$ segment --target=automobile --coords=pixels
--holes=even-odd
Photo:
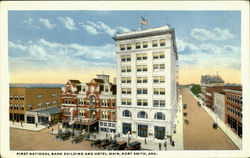
[[[183,104],[183,108],[186,109],[187,108],[187,104]]]
[[[103,139],[99,145],[98,143],[98,148],[106,148],[106,145],[107,147],[110,143],[109,139]]]
[[[213,128],[216,129],[218,128],[218,125],[215,121],[213,124]]]
[[[59,136],[60,136],[64,133],[59,132],[61,133],[58,133],[55,135],[53,137],[54,140],[57,140]]]
[[[97,146],[101,143],[101,139],[98,139],[94,141],[91,143],[92,148],[93,146]]]
[[[189,124],[189,120],[185,120],[184,122],[188,125]]]
[[[141,142],[133,141],[135,142],[130,143],[128,146],[127,150],[140,150],[141,148]]]
[[[127,141],[121,141],[117,142],[117,145],[110,149],[113,150],[125,150],[127,147]]]
[[[109,149],[115,148],[113,147],[117,146],[117,140],[113,140],[110,142]]]
[[[58,139],[58,140],[63,141],[70,137],[71,136],[71,132],[70,131],[66,131],[62,133],[63,134],[59,136]]]
[[[72,137],[71,143],[74,144],[81,142],[85,137],[85,135],[83,134],[77,137],[73,138]]]

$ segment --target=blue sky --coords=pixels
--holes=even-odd
[[[205,68],[218,67],[240,71],[241,57],[240,51],[241,41],[241,22],[240,11],[9,11],[8,16],[8,42],[9,70],[12,78],[16,77],[18,72],[22,72],[33,71],[33,72],[50,70],[56,72],[60,70],[71,71],[85,71],[95,69],[106,72],[111,71],[115,74],[116,59],[115,50],[115,41],[111,38],[118,33],[136,30],[141,27],[140,22],[140,17],[143,16],[148,22],[149,27],[157,27],[168,24],[175,29],[177,45],[179,56],[180,73],[183,68],[201,67]]]

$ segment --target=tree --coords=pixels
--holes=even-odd
[[[193,85],[191,89],[191,91],[194,95],[198,96],[198,95],[201,91],[200,85]]]

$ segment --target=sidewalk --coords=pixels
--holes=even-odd
[[[41,125],[40,126],[38,123],[37,128],[35,124],[22,123],[22,127],[20,122],[16,122],[12,123],[14,122],[9,122],[9,126],[10,128],[14,128],[26,130],[35,131],[40,131],[45,128],[47,128],[47,126]]]
[[[237,136],[225,123],[218,118],[217,117],[215,113],[210,109],[208,108],[204,105],[202,100],[197,97],[189,90],[189,91],[196,100],[201,102],[202,104],[202,106],[201,106],[208,114],[212,119],[215,123],[216,121],[218,125],[222,130],[230,139],[239,149],[242,149],[242,139]]]
[[[167,146],[167,150],[182,150],[184,149],[183,138],[183,125],[182,102],[182,96],[180,95],[179,99],[177,115],[176,114],[177,118],[176,117],[175,122],[176,128],[175,129],[176,133],[173,133],[172,138],[172,139],[175,143],[175,146],[172,146],[168,140]],[[165,150],[164,145],[165,140],[146,140],[147,143],[145,145],[145,139],[137,138],[139,139],[132,138],[131,137],[130,142],[136,141],[141,142],[141,146],[142,150],[159,150],[159,143],[161,143],[161,150]],[[92,140],[101,139],[105,139],[106,137],[106,133],[99,133],[95,135],[95,138],[92,134],[90,138]],[[117,141],[127,141],[128,143],[128,137],[126,136],[122,136],[120,137],[116,137]],[[110,139],[110,135],[108,134],[107,138]],[[113,140],[113,135],[112,138]]]

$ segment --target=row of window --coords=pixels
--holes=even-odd
[[[165,100],[153,100],[153,107],[165,107]],[[137,106],[148,106],[148,100],[146,99],[137,99]],[[122,99],[121,101],[121,105],[125,105],[129,106],[133,104],[132,103],[131,99]]]
[[[165,57],[165,53],[163,52],[153,52],[153,59],[164,59]],[[140,54],[136,54],[136,59],[137,61],[142,60],[147,60],[148,56],[147,58],[147,53],[138,53]],[[131,55],[122,55],[121,57],[121,61],[124,62],[130,62],[131,60]]]
[[[147,72],[148,70],[147,65],[137,65],[136,69],[137,71],[138,72]],[[161,70],[165,70],[165,64],[153,64],[153,69],[154,71]],[[131,72],[131,66],[122,66],[121,68],[121,72]]]
[[[109,102],[108,103],[108,99],[102,99],[102,101],[101,106],[104,107],[110,107],[111,105],[111,107],[115,106],[115,100],[110,99],[112,100]]]
[[[226,97],[227,101],[230,101],[236,104],[241,105],[242,105],[242,97],[241,96],[237,96],[229,94],[228,93]]]
[[[14,104],[14,108],[12,104],[10,104],[10,109],[19,110],[24,110],[24,105],[23,104],[17,105],[19,104]]]
[[[165,95],[165,88],[155,88],[153,89],[154,91],[154,95]],[[148,94],[148,92],[147,88],[137,88],[137,94]],[[122,94],[133,94],[131,92],[131,88],[122,88],[121,91]]]
[[[241,119],[242,119],[242,110],[239,109],[234,107],[235,106],[232,106],[228,104],[225,106],[227,107],[227,111],[231,112],[233,115]]]
[[[163,76],[154,76],[153,79],[153,83],[165,83],[165,77]],[[148,82],[147,77],[137,77],[137,83],[147,83]],[[121,79],[121,83],[131,83],[131,77],[122,77]]]
[[[100,126],[109,127],[115,127],[115,123],[112,123],[108,122],[110,123],[100,121]]]
[[[13,100],[24,100],[24,96],[18,96],[20,97],[16,96],[12,97],[14,96],[10,96],[9,99],[11,100],[15,99]]]
[[[158,112],[154,115],[154,119],[161,120],[165,120],[165,115],[163,113],[159,112]],[[137,118],[139,118],[148,119],[148,115],[145,111],[141,111],[137,113]],[[122,114],[124,118],[125,117],[132,117],[132,113],[128,110],[124,110]]]
[[[141,42],[136,42],[135,44],[135,48],[138,49],[144,48],[148,48],[148,41],[145,41]],[[124,49],[131,50],[132,48],[132,47],[131,43],[127,44],[121,44],[120,46],[120,50],[122,51],[126,50]],[[166,40],[164,39],[160,39],[159,44],[160,42],[160,46],[165,46],[166,44]],[[152,40],[152,47],[157,47],[158,45],[158,40]]]

